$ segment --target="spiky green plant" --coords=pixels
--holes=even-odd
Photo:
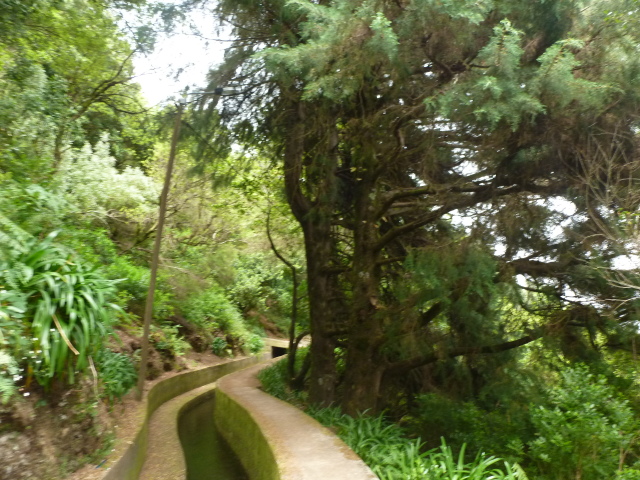
[[[19,332],[13,333],[30,340],[30,350],[19,352],[27,366],[28,376],[34,375],[40,384],[48,387],[54,378],[66,378],[72,383],[75,372],[86,368],[89,356],[96,351],[105,332],[115,305],[109,303],[108,299],[114,292],[115,281],[105,280],[96,269],[88,267],[63,247],[54,243],[55,232],[40,240],[22,234],[18,240],[6,230],[3,234],[14,239],[0,254],[0,289],[4,292],[3,316],[17,324]]]
[[[344,415],[337,409],[312,409],[308,412],[322,424],[335,428],[338,434],[371,468],[381,480],[527,480],[526,474],[518,464],[511,464],[496,457],[479,453],[472,462],[466,461],[464,444],[456,458],[443,438],[440,449],[424,451],[422,441],[405,437],[401,428],[384,420],[383,416],[372,416],[362,415],[356,418]]]

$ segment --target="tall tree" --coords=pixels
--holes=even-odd
[[[57,168],[66,152],[85,143],[97,144],[103,133],[110,132],[119,164],[137,164],[150,156],[153,141],[141,114],[145,113],[137,85],[133,84],[133,67],[131,59],[134,50],[119,29],[108,4],[89,0],[68,1],[16,2],[6,0],[8,15],[1,20],[7,26],[0,35],[0,82],[3,92],[0,96],[0,115],[3,125],[0,136],[3,146],[1,169],[17,175],[25,174],[24,162],[38,163],[39,178],[45,178],[52,168]]]
[[[312,329],[311,400],[326,404],[339,400],[349,412],[379,407],[382,390],[415,369],[449,358],[465,356],[471,369],[481,355],[502,353],[550,335],[558,338],[567,354],[581,355],[579,345],[594,343],[597,329],[606,334],[635,319],[628,291],[604,282],[595,267],[609,265],[620,252],[605,234],[618,231],[620,205],[604,203],[596,191],[606,191],[623,178],[600,171],[595,179],[588,167],[603,155],[621,171],[634,171],[636,146],[634,130],[638,109],[637,29],[617,14],[637,10],[636,2],[563,1],[525,2],[518,0],[475,2],[437,2],[426,0],[219,1],[219,17],[234,26],[236,39],[214,80],[229,79],[243,86],[245,97],[226,109],[238,117],[252,116],[259,126],[254,133],[255,144],[275,143],[284,168],[284,181],[290,206],[305,234]],[[504,298],[514,307],[536,312],[536,322],[528,315],[505,315]],[[336,352],[346,352],[344,372],[338,372]],[[544,308],[531,304],[531,289],[544,300]]]

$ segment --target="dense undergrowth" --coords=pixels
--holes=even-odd
[[[462,445],[457,456],[443,438],[438,449],[425,450],[422,440],[409,438],[406,432],[397,425],[385,420],[384,416],[372,416],[362,415],[356,418],[343,414],[337,408],[315,409],[311,408],[306,412],[324,425],[333,429],[371,468],[381,480],[420,480],[426,478],[436,480],[526,480],[527,476],[517,463],[510,463],[499,458],[479,452],[470,462],[465,454],[466,444]]]
[[[496,405],[490,410],[483,409],[479,401],[457,402],[438,394],[419,395],[416,400],[416,406],[393,423],[383,415],[361,415],[353,417],[344,414],[337,408],[320,409],[308,406],[305,393],[292,390],[287,384],[286,362],[281,360],[258,374],[265,392],[303,408],[324,425],[332,428],[372,469],[382,480],[424,479],[461,480],[465,479],[562,480],[577,478],[597,480],[604,479],[639,479],[640,475],[637,465],[639,419],[633,404],[619,390],[625,383],[615,386],[604,375],[592,373],[584,364],[564,368],[557,379],[542,392],[536,402],[511,409]]]
[[[399,426],[385,419],[384,415],[372,416],[364,414],[354,417],[342,413],[339,408],[321,408],[307,407],[304,411],[324,425],[332,429],[350,448],[354,450],[381,480],[420,480],[426,478],[436,480],[527,480],[527,476],[517,463],[510,463],[494,456],[490,456],[481,452],[469,461],[465,453],[466,447],[463,443],[457,456],[442,437],[440,448],[427,450],[420,438],[410,438],[408,432]],[[259,372],[258,376],[265,391],[283,400],[305,407],[305,394],[288,389],[286,378],[286,362],[282,360]]]

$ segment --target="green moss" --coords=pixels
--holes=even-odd
[[[259,427],[249,412],[231,398],[224,391],[217,389],[216,394],[215,418],[218,428],[225,439],[237,453],[246,471],[250,473],[252,480],[281,480],[280,472],[273,452]]]

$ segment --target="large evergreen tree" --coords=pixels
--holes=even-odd
[[[233,25],[236,39],[227,54],[227,62],[211,76],[214,82],[233,81],[246,93],[222,113],[242,125],[243,134],[253,124],[252,141],[282,160],[287,198],[305,236],[312,333],[311,400],[326,404],[339,400],[349,412],[379,407],[384,393],[406,383],[411,371],[461,356],[475,389],[492,368],[484,354],[500,354],[544,337],[561,347],[567,359],[593,358],[593,347],[625,343],[620,331],[637,318],[629,290],[605,279],[624,242],[618,241],[626,220],[637,210],[634,195],[639,81],[638,30],[632,22],[636,1],[545,1],[320,0],[219,1],[219,18]]]

